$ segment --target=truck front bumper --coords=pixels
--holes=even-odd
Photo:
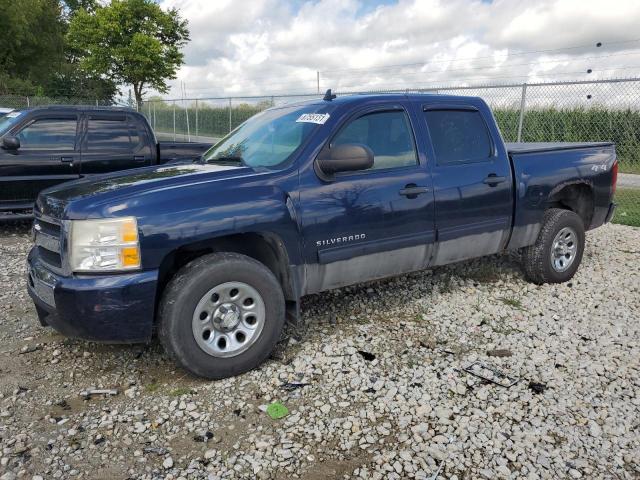
[[[34,302],[41,324],[51,326],[65,336],[107,343],[132,343],[149,341],[152,335],[158,274],[157,270],[120,274],[60,276],[48,269],[38,256],[37,249],[33,248],[28,257],[28,292]]]

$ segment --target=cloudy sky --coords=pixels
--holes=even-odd
[[[185,50],[186,61],[172,85],[171,98],[181,97],[180,82],[184,82],[188,98],[235,95],[262,95],[316,92],[318,70],[321,89],[354,90],[565,80],[640,76],[640,0],[262,0],[165,0],[160,2],[163,8],[176,7],[188,21],[192,39]]]

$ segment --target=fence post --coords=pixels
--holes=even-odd
[[[232,128],[232,100],[233,99],[229,98],[229,132],[231,132]]]
[[[522,92],[520,108],[519,117],[518,129],[517,136],[517,143],[521,142],[522,134],[523,121],[525,108],[526,98],[526,91],[527,85],[525,82],[522,87]]]
[[[30,107],[30,100],[28,96],[26,98],[27,107]]]
[[[173,140],[175,143],[176,139],[176,102],[174,99],[173,106]]]
[[[185,107],[186,123],[187,131],[188,141],[191,142],[190,131],[189,116],[188,111],[187,100],[183,100],[185,103]]]
[[[199,106],[197,98],[195,101],[195,136],[198,137],[198,112]],[[197,137],[196,140],[197,141],[198,141]]]

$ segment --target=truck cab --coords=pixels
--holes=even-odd
[[[84,177],[116,171],[155,165],[168,160],[196,159],[209,144],[187,144],[186,155],[172,143],[173,158],[166,158],[162,155],[154,134],[144,116],[128,108],[104,107],[47,106],[9,112],[0,119],[0,219],[12,219],[29,218],[31,209],[39,192],[51,186]]]

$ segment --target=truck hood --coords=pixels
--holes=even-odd
[[[218,180],[251,174],[256,172],[249,167],[212,165],[196,163],[192,164],[178,164],[149,167],[88,177],[83,179],[66,183],[47,189],[40,194],[37,201],[37,209],[44,214],[57,218],[64,218],[63,214],[67,205],[74,201],[90,198],[97,203],[101,203],[105,201],[116,201],[126,196],[139,195],[152,191],[205,181]]]

